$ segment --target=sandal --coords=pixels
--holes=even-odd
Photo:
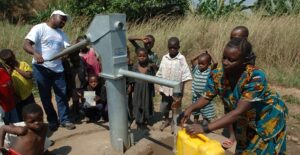
[[[229,149],[234,145],[235,141],[234,140],[230,140],[228,139],[222,142],[222,146],[225,150],[228,149]]]

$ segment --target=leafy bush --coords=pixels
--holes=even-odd
[[[160,15],[165,16],[173,16],[184,15],[189,6],[188,0],[110,0],[110,5],[107,11],[110,12],[117,12],[126,13],[127,17],[127,19],[132,20],[143,20]]]
[[[59,1],[60,0],[48,0],[48,2],[46,2],[47,6],[46,8],[39,11],[35,11],[35,16],[31,17],[29,21],[27,21],[31,24],[35,24],[39,23],[44,22],[50,17],[51,13],[55,10],[62,10],[66,12],[67,13],[72,12],[69,10],[69,6],[68,3]]]
[[[53,10],[57,9],[61,9],[72,15],[73,17],[82,16],[91,18],[95,16],[95,14],[106,13],[125,13],[127,17],[127,20],[132,21],[143,21],[156,16],[177,16],[184,15],[186,10],[187,10],[189,5],[188,0],[96,0],[98,1],[92,0],[84,0],[86,1],[78,0],[68,0],[63,2],[56,0],[51,0],[47,8],[38,12],[36,16],[32,19],[30,23],[38,23],[47,19]]]
[[[74,15],[93,17],[95,14],[104,13],[112,13],[116,12],[121,13],[125,13],[128,20],[138,20],[142,19],[142,20],[150,18],[159,15],[170,15],[174,16],[179,15],[184,15],[186,10],[188,9],[188,0],[97,0],[99,1],[89,0],[82,1],[80,0],[68,0],[68,10]]]
[[[258,0],[255,5],[256,10],[257,10],[261,9],[266,11],[268,16],[274,15],[278,15],[295,14],[299,14],[300,12],[300,4],[299,0]]]
[[[216,19],[222,16],[226,16],[235,11],[241,11],[249,8],[251,7],[247,7],[244,5],[242,4],[247,0],[241,0],[238,2],[237,2],[234,0],[229,0],[228,4],[225,4],[224,0],[200,0],[198,5],[197,8],[197,14],[213,19]]]
[[[68,4],[67,9],[72,15],[77,16],[85,16],[92,17],[96,14],[98,14],[106,11],[108,6],[109,1],[107,0],[83,0],[85,1],[79,0],[68,0],[67,3]]]

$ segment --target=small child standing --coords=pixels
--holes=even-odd
[[[212,59],[210,55],[206,52],[202,53],[193,59],[191,60],[192,68],[193,79],[192,86],[192,103],[196,103],[196,102],[201,96],[205,89],[206,83],[207,83],[207,79],[211,71],[210,67]],[[215,116],[215,111],[214,104],[215,103],[211,102],[204,107],[203,108],[194,110],[192,114],[194,115],[194,123],[199,123],[199,116],[202,115],[203,119],[202,123],[209,123]]]
[[[84,113],[88,120],[85,121],[94,120],[98,121],[101,117],[106,121],[108,121],[108,107],[107,102],[106,89],[105,85],[100,85],[99,83],[99,79],[97,75],[89,75],[88,80],[88,85],[85,90],[86,91],[90,91],[94,93],[95,97],[92,99],[95,104],[97,105],[93,106],[91,106],[87,103],[89,102],[83,103],[82,109]],[[83,101],[87,101],[87,97],[89,96],[85,96],[85,94],[83,94]]]
[[[168,41],[168,47],[169,53],[163,56],[160,66],[157,73],[156,72],[156,76],[167,79],[181,82],[181,92],[182,93],[178,94],[180,97],[179,102],[181,100],[184,93],[184,86],[187,81],[192,80],[192,76],[185,58],[179,51],[180,47],[180,43],[178,38],[176,37],[171,37]],[[174,100],[173,96],[177,94],[173,94],[173,89],[165,86],[160,86],[160,91],[159,89],[161,96],[162,96],[160,109],[163,114],[164,119],[161,126],[160,125],[160,130],[163,131],[170,123],[169,116],[169,112],[171,109],[172,104],[177,102],[178,101],[174,102]],[[179,109],[182,107],[176,107]]]
[[[45,123],[43,121],[43,113],[42,109],[39,105],[35,104],[27,104],[23,109],[22,114],[25,125],[24,127],[11,125],[5,125],[0,128],[0,147],[3,148],[4,146],[4,140],[6,133],[14,134],[18,136],[16,142],[12,147],[13,148],[9,148],[9,153],[13,154],[40,155],[44,153],[44,147],[46,136],[47,131],[47,127]]]
[[[143,37],[129,37],[128,39],[132,44],[135,48],[135,52],[137,53],[138,49],[142,47],[135,41],[142,41],[144,45],[144,47],[147,51],[148,55],[149,63],[155,70],[156,71],[158,70],[159,62],[158,56],[157,55],[152,49],[154,45],[155,41],[155,39],[153,35],[147,34],[149,35],[147,35]]]
[[[243,26],[235,26],[237,27],[233,28],[230,34],[230,39],[237,38],[242,38],[247,39],[249,35],[249,31],[247,27]]]
[[[99,76],[100,71],[101,73],[102,67],[100,60],[97,57],[95,52],[93,48],[83,47],[85,48],[81,48],[80,51],[79,55],[82,57],[84,62],[85,62],[87,71],[88,74],[95,75]],[[76,43],[77,43],[85,39],[85,37],[81,36],[80,36],[76,39]]]
[[[230,39],[236,38],[247,39],[248,39],[249,33],[249,31],[247,27],[243,26],[237,26],[234,28],[233,29],[230,34]],[[249,54],[250,59],[252,59],[250,63],[253,65],[255,65],[255,61],[256,57],[254,52],[252,50],[250,56]]]
[[[34,97],[32,93],[33,84],[32,73],[32,69],[30,65],[23,61],[20,61],[20,62],[16,59],[15,55],[12,50],[8,49],[4,49],[0,51],[0,59],[6,64],[9,71],[11,75],[12,79],[14,91],[16,98],[15,97],[16,103],[16,109],[18,114],[19,120],[20,121],[22,121],[22,111],[23,107],[27,105],[32,103],[36,103],[34,99]]]
[[[155,84],[146,81],[137,79],[133,79],[133,91],[134,89],[133,98],[133,111],[138,129],[145,127],[148,122],[151,115],[153,115],[153,98],[155,94],[154,85]],[[149,75],[155,76],[155,71],[154,67],[149,64],[148,54],[146,49],[144,48],[141,48],[137,49],[137,57],[138,61],[133,67],[133,71],[136,72],[144,74]]]

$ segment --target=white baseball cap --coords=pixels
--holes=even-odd
[[[66,14],[60,10],[56,10],[54,11],[53,11],[50,17],[54,16],[52,15],[57,15],[66,16],[68,20],[69,16],[70,15]]]

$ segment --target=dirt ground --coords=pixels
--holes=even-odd
[[[116,152],[111,148],[110,143],[109,130],[108,123],[104,123],[100,121],[100,122],[77,124],[76,130],[69,131],[65,129],[59,128],[59,130],[49,137],[56,142],[49,150],[53,155],[77,155],[78,153],[82,153],[92,155],[119,155],[120,153]],[[172,135],[170,127],[166,128],[162,133],[159,129],[160,122],[151,126],[150,130],[136,130],[136,127],[133,125],[131,132],[133,133],[134,137],[135,144],[129,149],[124,153],[127,155],[164,155],[174,155],[174,135]],[[211,133],[206,135],[212,139],[222,141],[226,139],[218,134]],[[225,153],[229,155],[233,153],[235,148],[232,148]]]
[[[68,154],[73,155],[77,155],[78,153],[82,153],[92,155],[116,155],[120,154],[116,152],[111,148],[109,140],[109,132],[104,126],[109,125],[106,123],[103,124],[99,123],[89,123],[80,125],[77,129],[71,132],[63,129],[61,129],[51,136],[51,139],[55,141],[55,144],[48,150],[53,154],[60,155],[64,155]],[[133,131],[136,137],[135,139],[137,143],[124,153],[127,155],[151,155],[173,155],[174,153],[173,147],[174,141],[174,136],[170,132],[170,128],[163,132],[153,128],[149,131]],[[207,136],[213,139],[225,140],[225,138],[217,134],[212,133]],[[225,153],[229,155],[233,153],[233,148]]]
[[[82,123],[78,123],[75,130],[67,130],[63,128],[59,128],[59,130],[54,133],[49,135],[51,140],[55,140],[55,144],[49,148],[50,154],[61,155],[77,155],[81,153],[92,155],[116,155],[120,154],[116,152],[110,147],[109,123],[107,123],[101,122]],[[137,131],[135,126],[133,125],[131,130],[134,135],[135,143],[130,149],[125,152],[125,154],[132,155],[138,155],[143,154],[150,155],[170,155],[174,154],[173,150],[174,146],[174,136],[170,133],[170,126],[162,132],[159,129],[160,122],[157,122],[147,130]],[[287,139],[287,152],[292,155],[297,154],[300,150],[300,119],[299,115],[300,107],[300,90],[295,88],[286,88],[275,86],[273,86],[273,89],[279,92],[283,96],[291,96],[295,98],[293,103],[285,102],[289,109],[289,117],[287,121],[288,136]],[[221,142],[226,138],[220,136],[221,131],[217,131],[207,136],[213,139],[217,140]],[[222,108],[216,103],[218,117],[222,116]],[[226,154],[233,154],[234,148],[226,151]],[[183,101],[185,103],[190,103],[190,98],[186,97]],[[159,96],[154,99],[156,106],[159,102]],[[186,96],[190,96],[190,92],[186,92]]]
[[[300,134],[300,108],[300,89],[292,88],[286,88],[278,86],[273,86],[272,88],[279,92],[280,94],[286,102],[285,102],[288,108],[289,112],[289,116],[287,120],[287,134],[288,132],[287,141],[287,150],[290,155],[298,154],[300,150],[300,140],[299,142]],[[285,96],[292,98],[293,102],[292,104],[290,101],[290,99],[286,98]]]

